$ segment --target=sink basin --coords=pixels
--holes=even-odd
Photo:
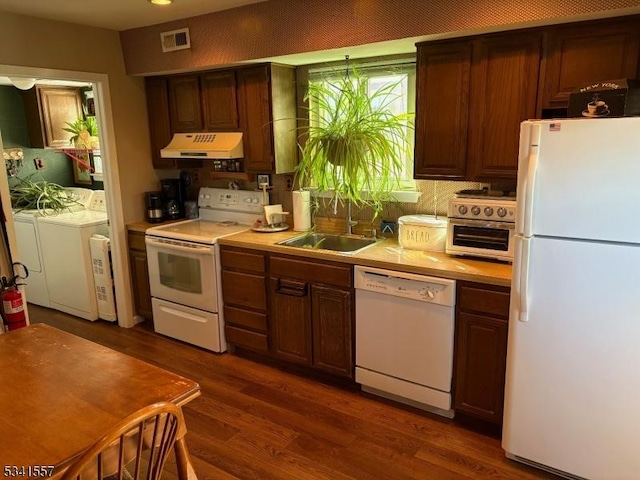
[[[318,233],[312,234],[305,234],[277,243],[281,245],[309,249],[321,249],[335,251],[345,253],[356,253],[376,243],[381,239],[367,238],[354,236]]]

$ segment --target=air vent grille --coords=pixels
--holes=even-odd
[[[167,52],[185,49],[190,49],[190,43],[189,28],[184,28],[180,29],[161,33],[161,37],[162,51]]]
[[[193,141],[193,143],[210,143],[214,141],[216,135],[212,133],[208,134],[199,134],[195,135],[195,137]]]

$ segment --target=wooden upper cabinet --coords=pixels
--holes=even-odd
[[[234,71],[224,71],[222,72],[212,72],[201,76],[202,102],[204,117],[204,126],[206,131],[234,130],[238,130],[238,112],[236,92],[236,76]]]
[[[636,78],[638,74],[638,63],[640,39],[640,20],[636,17],[559,26],[548,31],[547,51],[545,56],[543,74],[541,78],[541,95],[540,108],[567,107],[570,93],[578,87],[601,81],[631,78]]]
[[[62,129],[67,127],[67,123],[73,123],[83,116],[80,88],[71,87],[46,87],[37,86],[23,93],[28,131],[32,148],[58,148],[71,146],[70,138],[73,134]]]
[[[168,90],[171,131],[174,133],[183,132],[181,133],[198,132],[203,130],[203,121],[200,91],[200,79],[198,75],[181,75],[168,77]]]
[[[295,69],[287,66],[268,64],[251,67],[241,68],[236,71],[238,88],[237,93],[240,128],[243,133],[245,164],[245,171],[252,173],[287,173],[293,171],[297,162],[296,131],[296,114]]]
[[[149,124],[152,161],[154,168],[175,168],[175,159],[161,158],[160,154],[160,150],[168,145],[172,137],[168,97],[168,82],[166,77],[147,77],[145,80],[145,86]]]
[[[415,157],[414,178],[464,179],[466,172],[467,135],[469,107],[469,87],[471,64],[471,43],[467,40],[445,43],[417,45],[417,74],[416,109],[417,113],[415,132]]]
[[[542,44],[542,35],[539,31],[482,37],[474,40],[471,75],[470,96],[470,113],[468,133],[468,170],[467,178],[474,180],[515,179],[517,174],[520,123],[525,120],[536,117],[537,90]]]

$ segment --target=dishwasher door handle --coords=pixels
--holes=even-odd
[[[277,279],[277,284],[275,289],[276,293],[291,296],[299,297],[303,297],[307,295],[308,291],[308,284],[306,283],[293,280],[285,279]]]

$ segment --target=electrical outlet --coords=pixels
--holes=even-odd
[[[40,170],[45,168],[44,161],[44,159],[42,158],[37,157],[33,159],[35,167],[36,170]]]
[[[195,169],[191,175],[192,177],[192,181],[195,183],[199,183],[199,171]]]
[[[293,176],[289,175],[286,175],[285,179],[286,185],[286,191],[292,191],[293,189]]]

